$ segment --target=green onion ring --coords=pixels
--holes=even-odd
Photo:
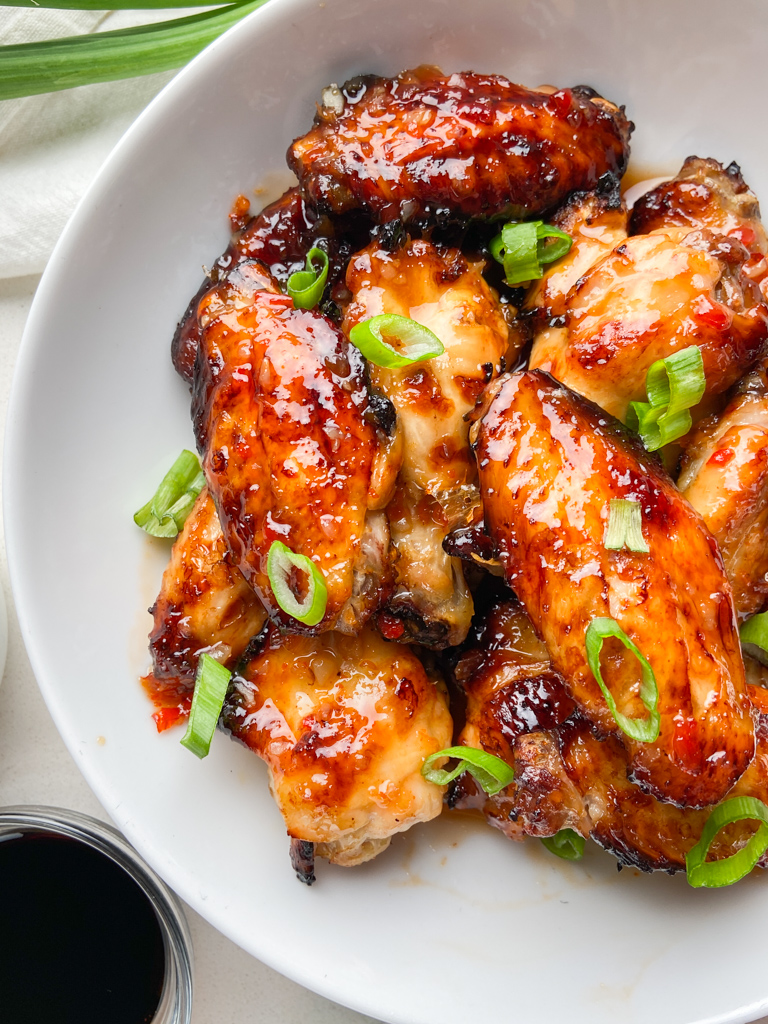
[[[295,308],[312,309],[319,303],[326,285],[329,269],[329,261],[327,253],[318,247],[312,247],[306,257],[305,269],[291,274],[287,282],[286,289],[293,302]],[[320,263],[319,271],[314,265],[316,261]]]
[[[134,522],[150,535],[163,538],[173,538],[177,536],[205,483],[205,478],[196,455],[188,450],[183,450],[164,477],[152,498],[134,514]]]
[[[754,615],[742,624],[739,631],[742,647],[746,653],[764,665],[768,666],[768,611]]]
[[[730,885],[741,879],[752,870],[768,847],[768,807],[756,797],[743,796],[728,799],[713,810],[704,827],[700,840],[686,855],[686,871],[689,884],[694,887],[718,888]],[[758,829],[744,847],[730,857],[708,863],[705,858],[712,843],[720,829],[727,825],[742,820],[756,820],[760,822]]]
[[[573,242],[571,236],[557,228],[539,221],[511,222],[504,225],[501,232],[493,238],[489,244],[489,250],[492,257],[503,265],[506,280],[509,285],[515,285],[541,278],[543,274],[543,264],[553,262],[570,252]]]
[[[412,319],[394,314],[382,314],[361,322],[352,328],[349,334],[349,340],[362,354],[368,360],[378,366],[388,368],[399,368],[442,355],[444,351],[444,346],[432,331]],[[384,341],[385,336],[400,341],[400,348],[396,349]]]
[[[207,756],[227,691],[231,674],[228,670],[209,654],[203,652],[199,657],[195,680],[195,687],[190,712],[187,730],[180,743],[201,759]]]
[[[646,375],[646,391],[648,402],[631,402],[627,415],[627,426],[639,433],[647,450],[654,451],[681,437],[691,429],[692,419],[689,409],[698,404],[707,388],[701,351],[695,344],[651,364]]]
[[[498,793],[514,780],[514,770],[503,760],[483,750],[466,746],[454,746],[439,751],[428,757],[422,766],[421,773],[426,780],[440,786],[446,785],[467,770],[487,794],[494,795]],[[451,771],[431,767],[440,758],[459,758],[459,764]]]
[[[582,859],[585,847],[585,839],[571,828],[560,829],[554,836],[541,838],[541,842],[550,852],[563,859],[574,861]]]
[[[322,574],[313,561],[306,556],[295,553],[280,541],[274,541],[270,547],[267,560],[267,572],[275,599],[280,608],[289,615],[308,626],[317,625],[324,617],[327,604],[327,588]],[[307,593],[303,601],[299,601],[287,583],[293,567],[307,576]]]
[[[643,537],[642,530],[642,510],[639,502],[629,499],[610,499],[608,520],[603,547],[608,550],[622,550],[625,546],[632,552],[649,553],[649,548]]]
[[[658,700],[658,689],[653,670],[646,658],[613,618],[606,617],[596,617],[590,622],[585,635],[586,650],[589,666],[605,698],[609,708],[619,728],[631,738],[639,742],[654,742],[658,737],[660,729],[660,717],[657,710]],[[642,678],[640,689],[640,697],[649,714],[648,719],[636,719],[621,714],[616,708],[615,702],[602,677],[600,666],[600,655],[604,640],[609,637],[615,637],[629,650],[633,653],[641,664]]]

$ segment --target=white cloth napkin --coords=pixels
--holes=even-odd
[[[65,224],[108,153],[146,104],[173,75],[174,71],[145,77],[80,87],[75,89],[0,102],[0,278],[41,273]],[[0,44],[10,44],[119,28],[191,14],[195,11],[132,11],[104,12],[14,8],[0,8]]]

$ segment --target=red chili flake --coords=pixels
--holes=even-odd
[[[379,630],[384,638],[390,640],[397,640],[405,633],[405,627],[401,619],[387,613],[383,612],[378,615],[377,621]]]
[[[178,706],[172,707],[161,708],[152,715],[154,721],[155,721],[158,733],[161,733],[175,725],[188,716],[189,709]]]
[[[682,712],[678,712],[674,719],[673,749],[676,760],[684,767],[693,767],[699,757],[699,744],[696,734],[696,723],[692,717],[683,717]]]
[[[714,452],[707,462],[708,465],[726,465],[734,456],[735,452],[729,448],[722,448]]]
[[[693,303],[692,310],[697,319],[718,331],[724,331],[730,326],[733,316],[732,311],[720,303],[714,302],[707,297],[702,295]]]
[[[755,241],[756,235],[754,229],[746,225],[743,225],[730,231],[729,234],[740,241],[745,247],[749,248]]]
[[[570,111],[572,106],[572,94],[570,89],[563,89],[551,94],[550,99],[557,116],[564,119]]]

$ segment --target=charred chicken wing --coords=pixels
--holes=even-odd
[[[206,476],[228,545],[236,564],[271,615],[296,630],[302,625],[280,611],[267,576],[267,556],[273,541],[281,541],[294,552],[312,558],[323,575],[328,591],[326,613],[314,631],[331,629],[356,632],[379,603],[388,547],[388,531],[383,512],[368,512],[368,493],[377,445],[375,430],[368,417],[368,400],[361,357],[327,318],[313,310],[295,309],[290,298],[281,294],[263,264],[245,262],[205,295],[200,305],[201,349],[196,366],[193,407],[196,434]]]
[[[307,198],[318,208],[335,215],[360,206],[381,221],[505,215],[516,217],[532,216],[558,205],[572,190],[593,188],[606,171],[622,175],[628,158],[631,125],[621,110],[587,88],[529,90],[498,76],[466,73],[444,76],[438,69],[425,67],[388,79],[368,77],[348,82],[341,91],[339,106],[322,106],[312,130],[292,144],[287,157]]]
[[[231,669],[266,621],[266,611],[230,557],[212,499],[204,487],[173,546],[170,563],[164,572],[160,593],[151,610],[155,622],[149,643],[153,665],[151,674],[143,680],[158,709],[156,720],[159,727],[172,724],[189,711],[198,659],[203,650]]]
[[[521,600],[574,701],[603,732],[617,734],[627,748],[634,781],[662,800],[694,808],[718,802],[738,779],[754,754],[754,736],[731,592],[716,545],[699,516],[689,507],[654,458],[599,410],[538,370],[501,378],[490,387],[477,438],[477,455],[486,526],[504,567],[506,580]],[[639,742],[621,734],[586,659],[585,632],[594,617],[612,618],[648,659],[657,677],[660,733],[656,742]],[[616,641],[607,641],[602,658],[603,675],[621,713],[638,719],[647,715],[638,695],[639,676],[636,658]],[[607,550],[603,545],[610,499],[630,499],[640,503],[649,554]]]

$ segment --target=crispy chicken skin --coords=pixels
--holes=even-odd
[[[156,719],[160,728],[166,721],[170,724],[189,711],[198,657],[201,651],[206,651],[227,667],[232,668],[254,636],[259,633],[266,619],[266,612],[253,591],[230,559],[213,501],[204,487],[173,546],[170,561],[164,573],[159,595],[151,610],[154,623],[149,639],[153,665],[151,674],[142,681],[161,713]],[[174,716],[168,712],[175,709],[180,713]]]
[[[465,638],[472,613],[472,601],[464,579],[460,561],[445,554],[441,543],[468,503],[477,499],[475,462],[469,447],[467,415],[474,406],[488,380],[498,375],[510,348],[509,331],[497,297],[481,275],[482,266],[469,263],[458,249],[441,248],[427,241],[412,241],[391,253],[376,241],[350,259],[346,281],[351,297],[342,327],[347,334],[359,322],[384,313],[411,317],[434,332],[446,349],[441,356],[397,369],[369,365],[371,386],[391,403],[396,413],[395,432],[402,436],[393,446],[392,478],[398,477],[399,487],[388,513],[396,553],[396,588],[388,609],[405,623],[410,636],[436,646],[455,645]]]
[[[765,540],[768,527],[768,374],[765,361],[740,382],[724,411],[699,423],[686,448],[677,487],[701,515],[717,541],[733,591],[736,609],[740,620],[762,610],[768,598],[768,545]]]
[[[642,445],[594,407],[539,370],[502,377],[489,387],[478,430],[476,451],[486,525],[504,569],[506,581],[518,595],[578,706],[603,732],[615,734],[619,731],[587,663],[584,635],[593,617],[613,617],[654,668],[659,693],[660,735],[655,743],[640,743],[618,733],[627,750],[634,781],[663,801],[696,807],[718,802],[737,780],[754,754],[754,736],[731,592],[716,545],[702,522]],[[620,711],[632,717],[647,717],[638,695],[639,674],[635,657],[613,640],[604,643],[602,670]],[[611,498],[633,499],[641,503],[644,535],[650,554],[606,550],[603,541]]]
[[[328,591],[327,612],[315,633],[334,628],[356,632],[379,602],[389,538],[382,513],[368,513],[368,491],[377,444],[375,430],[368,420],[368,400],[361,357],[327,318],[316,311],[295,309],[290,298],[280,294],[263,264],[245,262],[205,295],[200,307],[201,338],[193,395],[193,419],[205,473],[233,559],[273,617],[293,629],[308,629],[281,611],[274,598],[265,568],[271,543],[279,539],[295,552],[310,557],[323,573]]]
[[[444,788],[427,782],[420,773],[427,756],[451,744],[452,724],[443,682],[430,678],[418,658],[408,646],[388,643],[368,627],[356,638],[331,633],[314,638],[283,634],[272,626],[260,650],[233,679],[223,712],[223,725],[267,762],[272,790],[292,838],[316,845],[316,853],[334,863],[349,866],[369,860],[388,846],[392,835],[440,814]]]
[[[639,198],[633,206],[630,223],[631,234],[647,234],[659,228],[680,227],[691,229],[706,227],[716,233],[737,239],[753,254],[764,256],[768,251],[768,238],[761,222],[758,201],[743,179],[739,166],[732,162],[726,169],[714,159],[694,157],[687,158],[676,178],[659,185]]]
[[[378,220],[492,216],[529,217],[558,205],[572,190],[592,188],[607,170],[622,175],[628,159],[631,125],[621,110],[587,88],[529,90],[498,76],[467,73],[444,75],[434,67],[422,67],[390,79],[369,77],[352,80],[343,89],[344,105],[340,113],[328,107],[320,108],[314,127],[289,148],[288,161],[309,201],[318,208],[336,214],[362,206]]]

